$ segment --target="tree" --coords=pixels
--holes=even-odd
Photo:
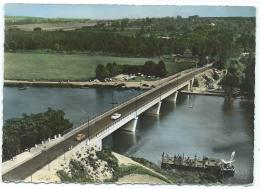
[[[108,77],[109,74],[107,68],[102,64],[98,64],[98,66],[96,68],[96,78],[100,79],[101,80],[106,79],[104,78]]]
[[[164,62],[162,60],[160,61],[159,62],[156,66],[155,72],[155,76],[161,77],[165,77],[167,73],[166,67]]]
[[[241,61],[245,66],[245,78],[242,85],[242,89],[246,91],[247,92],[249,97],[253,98],[254,97],[255,83],[255,58],[254,53],[251,52],[248,57],[243,58]]]
[[[36,27],[32,30],[37,31],[42,31],[42,28],[40,27]]]
[[[156,68],[156,64],[152,61],[146,61],[143,67],[143,73],[147,75],[155,75]]]
[[[232,97],[233,93],[235,88],[240,88],[243,81],[245,77],[245,73],[244,72],[245,68],[243,64],[236,60],[231,60],[229,63],[227,70],[227,73],[223,79],[223,80],[222,84],[226,94],[228,97]]]
[[[24,114],[22,118],[15,118],[6,120],[4,124],[3,131],[3,160],[9,159],[25,150],[26,148],[30,148],[37,144],[41,143],[42,140],[46,140],[48,138],[53,138],[57,134],[61,134],[68,129],[72,128],[72,124],[68,120],[64,118],[65,114],[63,111],[59,110],[56,111],[50,108],[46,112],[37,114],[33,114],[29,115]]]

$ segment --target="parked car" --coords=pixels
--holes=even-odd
[[[148,87],[150,86],[148,84],[144,84],[141,86]]]
[[[117,113],[116,113],[112,115],[111,118],[113,120],[115,120],[121,117],[121,114]]]
[[[77,142],[78,141],[81,141],[85,139],[86,137],[86,135],[81,133],[77,134],[75,138]]]

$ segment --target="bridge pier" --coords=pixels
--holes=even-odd
[[[178,91],[174,92],[173,94],[166,98],[167,101],[176,102],[177,101]]]
[[[160,111],[161,105],[162,102],[160,101],[145,112],[150,115],[159,115]]]
[[[138,117],[136,117],[130,121],[122,127],[119,129],[126,131],[135,133],[138,119]]]
[[[192,88],[194,83],[194,79],[193,77],[190,81],[190,88]]]
[[[190,86],[190,82],[185,86],[183,88],[184,90],[189,91],[191,87]]]

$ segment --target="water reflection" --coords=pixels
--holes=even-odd
[[[163,101],[161,108],[160,116],[155,117],[144,115],[139,116],[136,134],[135,135],[135,145],[130,145],[129,138],[116,132],[116,134],[112,134],[113,142],[110,147],[116,151],[122,152],[127,155],[141,157],[145,158],[155,163],[159,163],[160,157],[162,152],[166,152],[169,154],[185,154],[193,157],[196,153],[200,158],[204,155],[217,158],[228,160],[232,152],[236,150],[235,162],[236,172],[235,176],[225,181],[226,183],[239,184],[243,184],[252,182],[253,176],[253,120],[250,116],[251,112],[248,110],[247,103],[243,104],[239,99],[232,102],[226,102],[223,97],[195,96],[179,95],[176,106],[174,103]],[[192,108],[189,107],[192,102]],[[107,139],[104,139],[105,144]]]
[[[137,142],[137,135],[134,133],[129,132],[125,131],[119,129],[113,133],[114,134],[109,136],[103,141],[103,145],[105,148],[109,148],[112,144],[115,151],[122,154],[126,153],[127,150],[133,146],[135,146]],[[122,142],[117,142],[119,141],[124,141]]]
[[[179,94],[176,105],[171,102],[163,101],[159,116],[149,116],[144,114],[139,116],[136,133],[135,134],[124,132],[118,130],[103,140],[103,145],[111,148],[115,151],[123,154],[145,158],[155,163],[159,163],[163,151],[169,154],[185,154],[191,156],[197,154],[200,158],[204,155],[224,159],[229,159],[232,151],[236,151],[235,161],[236,173],[234,177],[226,181],[229,183],[238,184],[252,182],[253,176],[253,157],[254,127],[253,123],[254,119],[254,108],[252,104],[240,99],[235,100],[231,103],[227,102],[221,97],[199,96],[191,96],[189,101],[187,95]],[[68,118],[75,123],[86,119],[87,115],[95,115],[107,109],[111,108],[111,99],[113,94],[117,102],[132,98],[142,91],[102,89],[70,89],[48,88],[30,88],[26,90],[19,90],[15,88],[4,87],[4,120],[15,117],[19,117],[24,113],[36,113],[46,111],[48,107],[64,110]],[[191,103],[193,108],[189,108]]]

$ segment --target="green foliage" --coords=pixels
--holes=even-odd
[[[67,171],[61,170],[57,171],[57,173],[60,178],[62,182],[66,182],[83,183],[90,183],[94,182],[93,178],[89,175],[83,163],[84,161],[93,167],[93,169],[97,169],[96,160],[91,157],[93,156],[89,156],[85,158],[82,158],[80,161],[76,160],[71,160],[69,164],[69,170]],[[119,167],[117,158],[112,154],[111,150],[105,149],[104,149],[100,151],[96,151],[96,156],[101,160],[107,162],[108,167],[113,170],[113,178],[117,178]],[[108,179],[111,181],[114,179]],[[93,150],[95,149],[91,149],[91,151]]]
[[[163,174],[165,173],[160,167],[155,164],[151,162],[146,159],[138,157],[130,157],[131,159],[145,166],[154,170],[159,173]]]
[[[242,58],[240,61],[244,64],[245,68],[245,78],[242,84],[242,89],[247,92],[249,97],[252,98],[254,98],[255,82],[255,57],[253,53],[250,53],[248,57]]]
[[[245,72],[244,74],[245,67],[243,64],[236,60],[231,60],[227,66],[227,73],[224,77],[222,83],[224,89],[228,97],[231,97],[233,94],[235,88],[240,88],[244,79],[245,79]]]
[[[159,63],[157,64],[152,61],[146,61],[144,65],[129,65],[125,64],[123,65],[119,65],[114,62],[115,63],[109,63],[105,66],[101,64],[99,64],[96,68],[96,76],[97,78],[102,80],[106,78],[107,77],[112,77],[119,74],[132,74],[143,73],[147,75],[153,75],[159,77],[165,77],[167,73],[166,66],[164,62],[163,61],[159,61]]]
[[[222,179],[210,173],[199,172],[193,171],[182,171],[172,170],[168,170],[167,173],[166,173],[169,179],[170,180],[174,183],[179,184],[204,184],[222,183]]]
[[[104,150],[98,151],[96,153],[97,157],[102,160],[107,162],[108,166],[112,168],[115,172],[118,168],[119,167],[117,158],[113,155],[111,150],[107,149],[102,149]]]
[[[24,114],[22,118],[15,118],[4,121],[3,134],[3,160],[7,160],[20,153],[26,149],[32,147],[36,144],[40,144],[42,140],[46,140],[48,138],[53,138],[54,135],[63,133],[66,130],[72,127],[72,123],[68,120],[64,118],[65,114],[63,111],[59,110],[56,111],[50,108],[46,112],[37,114],[33,114],[29,115]]]
[[[83,164],[79,161],[75,160],[71,160],[69,164],[69,173],[68,173],[63,170],[61,170],[57,171],[57,175],[58,175],[62,182],[66,182],[83,183],[90,183],[94,182],[92,178],[88,175],[88,173]]]
[[[100,79],[101,80],[106,79],[104,78],[108,77],[109,73],[106,67],[107,66],[105,66],[101,64],[99,64],[98,66],[97,64],[96,71],[96,78]]]
[[[167,70],[164,62],[163,61],[159,61],[159,62],[156,66],[155,76],[161,77],[165,77],[167,73]]]
[[[170,183],[170,181],[166,178],[162,176],[140,166],[135,165],[131,165],[127,166],[126,165],[122,165],[116,170],[112,178],[108,180],[105,181],[108,182],[114,182],[118,181],[118,179],[127,175],[134,174],[140,174],[149,175],[160,179],[166,182],[166,183]]]
[[[40,27],[36,27],[32,30],[35,31],[42,31],[42,28]]]
[[[241,49],[245,50],[254,49],[255,43],[255,18],[243,18],[239,17],[235,18],[168,18],[152,18],[131,20],[127,19],[111,21],[95,21],[98,23],[95,26],[72,31],[57,31],[33,32],[14,30],[9,30],[5,32],[5,51],[15,50],[49,49],[68,52],[75,51],[101,52],[112,53],[117,55],[138,56],[144,56],[148,57],[166,54],[183,54],[186,49],[191,49],[193,55],[197,55],[203,62],[206,56],[213,57],[217,55],[226,57]],[[12,40],[18,44],[12,48]],[[222,58],[220,58],[220,64],[222,64]]]
[[[139,65],[143,64],[146,60],[152,60],[157,61],[157,58],[142,58],[120,57],[104,55],[78,54],[80,53],[73,54],[53,53],[33,51],[34,52],[5,53],[5,57],[4,76],[5,79],[20,80],[48,80],[61,81],[59,80],[68,81],[66,80],[75,81],[85,81],[95,76],[95,70],[98,64],[102,64],[104,65],[108,62],[117,62],[121,65]],[[175,64],[167,63],[167,68],[175,70],[181,69],[179,67],[175,69]]]

